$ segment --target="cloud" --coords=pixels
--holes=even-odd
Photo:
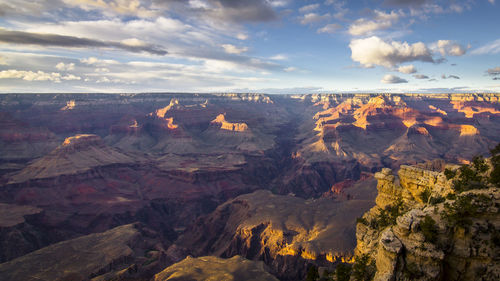
[[[408,83],[408,81],[397,76],[389,74],[388,74],[384,76],[380,82],[384,83],[385,84],[393,84],[404,83]]]
[[[67,47],[78,48],[116,48],[131,52],[145,52],[157,55],[166,55],[167,51],[163,50],[161,47],[153,45],[145,45],[135,46],[113,41],[104,41],[93,39],[60,35],[56,34],[36,33],[8,30],[0,28],[0,42],[12,44],[47,46]]]
[[[75,64],[73,63],[65,64],[64,62],[60,62],[55,66],[56,68],[57,69],[61,71],[67,71],[74,70]]]
[[[299,7],[299,12],[304,13],[312,12],[313,11],[319,8],[320,5],[317,2],[316,4],[312,4],[304,6],[300,8]]]
[[[427,0],[385,0],[384,3],[384,4],[388,5],[399,6],[411,6],[416,7],[421,6],[427,3],[429,1]]]
[[[466,53],[466,49],[462,46],[459,44],[450,40],[438,40],[434,45],[433,43],[432,49],[436,50],[438,52],[443,56],[449,55],[454,56],[461,56],[465,54]]]
[[[412,76],[416,79],[428,79],[429,77],[427,75],[419,74],[415,74]]]
[[[238,48],[238,47],[231,44],[223,44],[222,46],[225,52],[229,54],[240,54],[245,52],[248,51],[248,47],[244,47]]]
[[[491,76],[493,80],[500,80],[500,77],[497,76],[500,76],[500,67],[496,67],[494,68],[489,69],[486,71],[487,75]]]
[[[391,11],[391,13],[384,13],[383,11],[375,10],[374,12],[374,16],[372,20],[370,20],[363,18],[357,20],[349,27],[348,32],[352,35],[357,36],[361,36],[371,34],[376,31],[385,29],[389,28],[399,19],[400,15],[394,11]]]
[[[424,43],[420,42],[409,44],[406,42],[402,42],[394,41],[386,42],[375,36],[373,36],[368,38],[352,40],[349,45],[352,53],[351,58],[365,67],[373,67],[374,65],[378,65],[390,68],[402,63],[414,61],[435,62],[429,49]]]
[[[498,39],[494,41],[484,45],[472,51],[471,50],[471,54],[477,55],[488,54],[495,54],[500,53],[500,39]]]
[[[299,70],[295,67],[288,67],[283,70],[286,72],[293,72]]]
[[[300,21],[301,24],[305,25],[319,22],[327,20],[331,18],[331,16],[330,14],[326,14],[322,15],[315,13],[308,13],[304,15]]]
[[[134,15],[140,17],[149,17],[153,16],[158,12],[143,6],[140,0],[109,0],[105,1],[101,0],[62,0],[65,4],[71,6],[78,7],[86,11],[95,10],[101,10],[108,14],[113,14]],[[142,1],[146,3],[148,1]]]
[[[4,56],[0,56],[0,65],[8,65],[8,64],[5,57]]]
[[[409,74],[415,73],[417,72],[416,68],[412,65],[408,65],[404,66],[400,66],[398,69],[398,71],[402,73]]]
[[[317,33],[326,33],[331,34],[336,32],[342,28],[342,26],[338,24],[334,23],[330,24],[328,24],[321,28],[317,29]]]
[[[447,75],[443,74],[441,76],[442,79],[449,79],[451,78],[456,79],[460,79],[460,77],[455,75],[451,75],[445,76]]]
[[[34,72],[32,71],[27,71],[11,69],[9,70],[0,71],[0,79],[21,79],[27,81],[47,81],[60,82],[62,78],[62,80],[80,80],[81,78],[77,76],[71,74],[69,75],[63,76],[59,73],[54,72],[48,73],[41,71]]]
[[[491,4],[495,4],[495,0],[488,0]]]
[[[276,20],[278,17],[273,7],[281,7],[287,4],[281,1],[253,0],[254,1],[240,0],[208,0],[209,6],[208,8],[198,10],[216,19],[222,19],[234,22],[263,22]],[[185,2],[191,2],[190,0]]]
[[[282,54],[278,54],[276,55],[275,55],[269,58],[269,59],[274,60],[286,60],[289,58],[286,55]]]

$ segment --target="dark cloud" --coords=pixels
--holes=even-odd
[[[443,74],[441,76],[442,79],[449,79],[451,78],[456,79],[460,79],[460,77],[455,75],[451,75],[445,76],[447,75]]]
[[[414,78],[419,79],[426,79],[430,78],[426,75],[420,74],[417,74],[413,75]]]
[[[277,13],[271,5],[269,1],[265,0],[255,0],[251,1],[247,0],[206,0],[207,6],[193,7],[190,5],[189,1],[177,0],[154,0],[154,3],[161,5],[166,5],[168,9],[175,9],[179,14],[194,13],[203,16],[207,16],[216,20],[220,20],[234,22],[265,22],[274,20],[278,18]]]
[[[429,1],[425,0],[385,0],[384,3],[385,5],[392,6],[409,6],[416,7],[421,6]]]
[[[382,79],[381,82],[387,84],[395,84],[404,83],[408,83],[408,81],[404,79],[397,76],[388,74],[389,75],[385,75]]]
[[[500,67],[497,67],[489,69],[486,71],[489,76],[500,76]]]
[[[8,30],[0,28],[0,42],[6,43],[45,46],[70,47],[80,48],[84,47],[107,48],[115,48],[137,53],[140,52],[145,52],[157,55],[166,55],[167,51],[164,50],[159,46],[147,44],[142,45],[131,45],[113,41],[104,41],[86,38],[77,37],[60,35],[55,34],[35,33]]]

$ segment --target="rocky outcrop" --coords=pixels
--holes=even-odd
[[[117,164],[131,164],[137,161],[133,158],[113,148],[109,147],[104,144],[99,136],[91,134],[81,134],[66,138],[63,144],[45,156],[39,159],[15,175],[11,177],[9,183],[19,183],[31,180],[57,177],[61,175],[76,174],[84,172],[96,167]]]
[[[500,217],[498,213],[500,205],[500,192],[498,188],[471,190],[457,194],[443,173],[402,165],[396,178],[390,169],[384,169],[374,175],[378,179],[376,205],[358,221],[356,233],[357,243],[356,256],[369,255],[376,265],[375,280],[479,280],[498,280],[500,276],[500,244],[497,233],[500,226]],[[452,218],[463,221],[463,224],[452,223]]]
[[[336,201],[326,198],[305,200],[294,196],[274,195],[268,191],[261,190],[250,194],[242,195],[221,205],[211,214],[198,220],[191,229],[186,230],[185,234],[176,242],[175,249],[183,248],[189,253],[195,256],[211,254],[216,256],[229,257],[240,255],[251,260],[262,260],[270,267],[272,272],[283,279],[293,280],[300,276],[304,276],[310,263],[330,267],[340,260],[349,260],[353,257],[354,241],[354,219],[371,206],[371,200],[362,198],[342,201]]]
[[[263,262],[259,262],[247,260],[239,256],[235,256],[228,259],[224,259],[211,256],[207,256],[195,258],[188,256],[183,260],[175,264],[168,267],[161,272],[155,275],[153,281],[180,280],[191,280],[195,281],[214,280],[230,280],[253,281],[278,281],[275,277],[266,271]]]
[[[218,124],[220,125],[220,129],[225,130],[237,132],[244,132],[248,130],[248,125],[244,123],[232,123],[225,120],[225,114],[219,114],[215,119],[211,121],[211,124]]]
[[[28,281],[41,280],[71,280],[75,281],[84,280],[132,280],[147,280],[164,265],[162,256],[164,251],[157,233],[139,225],[130,224],[117,227],[102,233],[93,234],[57,243],[0,265],[0,279],[5,281],[24,280]]]

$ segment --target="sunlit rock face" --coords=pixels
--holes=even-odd
[[[260,191],[240,196],[221,205],[211,214],[198,220],[192,228],[188,229],[185,233],[172,248],[179,249],[196,256],[208,254],[224,257],[239,255],[249,259],[262,260],[270,267],[272,272],[282,279],[293,280],[299,276],[304,277],[309,263],[330,267],[339,261],[350,261],[353,257],[354,242],[353,229],[355,219],[372,206],[372,195],[373,188],[372,181],[358,183],[346,190],[349,200],[336,200],[329,198],[312,199],[308,200],[292,196],[274,195],[268,191]]]
[[[227,122],[225,119],[225,114],[219,114],[215,119],[210,122],[213,124],[218,124],[220,125],[220,129],[225,130],[237,132],[244,132],[248,130],[248,125],[244,123],[235,123]]]

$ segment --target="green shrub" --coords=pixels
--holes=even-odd
[[[354,280],[359,281],[372,280],[375,274],[376,269],[374,263],[367,254],[365,254],[359,257],[356,257],[355,262],[352,268],[352,276]]]
[[[432,242],[430,243],[435,243],[437,240],[438,232],[438,228],[434,219],[428,215],[426,215],[422,221],[420,223],[420,228],[425,238],[425,241]]]
[[[500,187],[500,142],[494,149],[490,150],[491,156],[491,163],[493,167],[493,168],[490,174],[489,182],[496,186],[496,187]]]
[[[473,203],[473,195],[469,194],[465,196],[459,196],[452,204],[446,203],[444,205],[445,211],[442,215],[445,220],[447,220],[448,224],[453,227],[457,226],[459,227],[466,228],[471,225],[472,222],[470,217],[476,215],[478,211],[478,207]]]
[[[448,180],[449,180],[455,177],[457,173],[455,170],[445,169],[444,174]]]
[[[306,281],[314,281],[318,280],[320,276],[319,277],[318,269],[315,265],[311,265],[308,270],[306,277]]]
[[[423,203],[427,203],[428,202],[431,195],[431,190],[428,188],[424,189],[420,194],[420,197]]]
[[[448,193],[446,196],[446,199],[451,200],[455,200],[456,198],[456,194],[452,193]]]
[[[351,274],[352,269],[351,266],[343,263],[338,264],[335,271],[336,280],[339,281],[349,281]]]
[[[370,226],[374,225],[376,226],[372,228],[382,229],[386,228],[388,226],[396,224],[396,218],[402,214],[403,212],[403,203],[401,198],[398,198],[394,205],[390,205],[385,207],[385,209],[382,209],[378,215],[375,222],[373,221],[372,221]]]
[[[431,197],[429,201],[429,203],[433,205],[444,202],[445,200],[446,199],[442,196],[439,196],[439,195],[435,197]]]
[[[356,219],[356,223],[360,223],[365,225],[369,225],[368,221],[364,218],[363,217],[359,217]]]

